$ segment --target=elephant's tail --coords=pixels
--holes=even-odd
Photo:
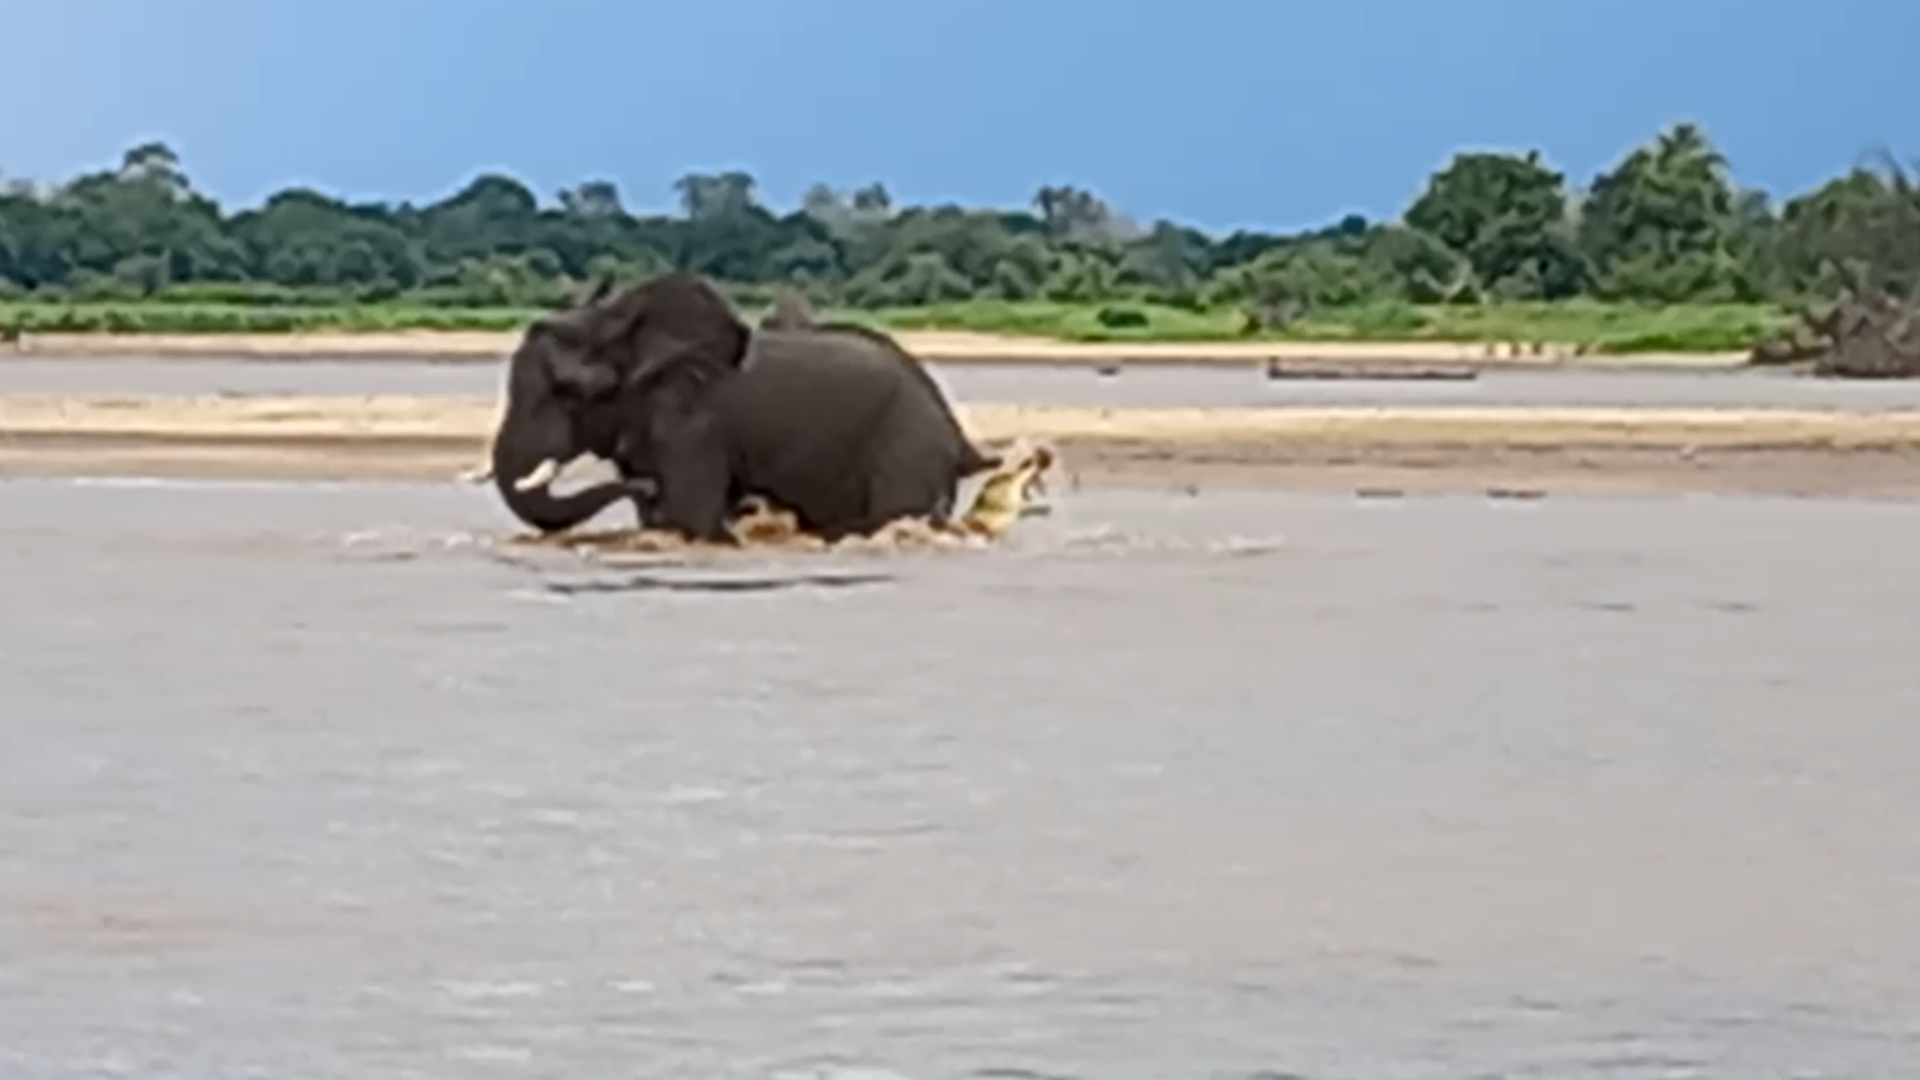
[[[1000,468],[1004,462],[1003,456],[985,454],[969,442],[963,445],[962,455],[957,465],[957,478],[965,479],[984,472]]]

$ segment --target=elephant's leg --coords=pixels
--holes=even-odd
[[[954,500],[953,484],[922,463],[899,463],[888,461],[878,467],[869,479],[867,507],[859,532],[870,533],[897,519],[909,517],[927,517],[936,525],[950,516]]]
[[[635,511],[638,528],[647,529],[659,528],[659,501],[661,489],[657,465],[644,430],[621,431],[610,449],[610,459],[614,468],[631,492],[630,501]]]
[[[937,524],[950,517],[956,497],[959,450],[943,429],[911,409],[900,409],[875,431],[869,449],[863,530],[869,532],[902,517],[927,517]]]
[[[644,530],[656,528],[658,524],[660,487],[656,477],[650,472],[642,473],[636,470],[632,464],[622,459],[615,459],[614,465],[623,482],[627,485],[628,499],[634,509],[637,527]]]
[[[654,462],[660,492],[651,512],[655,527],[676,531],[693,540],[726,543],[733,539],[726,526],[735,498],[727,449],[717,422],[709,413],[676,419],[654,442]]]

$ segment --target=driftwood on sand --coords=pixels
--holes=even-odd
[[[1751,354],[1751,362],[1760,365],[1806,364],[1814,375],[1847,378],[1920,378],[1920,292],[1903,300],[1881,289],[1847,290],[1831,307],[1822,313],[1801,312],[1800,323],[1781,336],[1758,343]]]
[[[1781,249],[1800,260],[1802,271],[1816,263],[1823,289],[1839,284],[1837,299],[1824,311],[1802,310],[1797,325],[1753,347],[1750,363],[1805,365],[1814,375],[1848,378],[1909,378],[1920,376],[1920,183],[1888,152],[1880,153],[1881,169],[1859,169],[1845,181],[1845,190],[1810,210],[1822,219],[1819,242],[1811,246],[1794,232],[1790,213],[1782,218]]]
[[[1376,364],[1289,362],[1272,358],[1266,365],[1266,377],[1275,380],[1352,380],[1375,381],[1471,381],[1478,378],[1480,371],[1469,365],[1425,365],[1402,362],[1393,362]]]

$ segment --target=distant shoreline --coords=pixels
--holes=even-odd
[[[1920,410],[1474,407],[1365,408],[1112,408],[978,403],[957,409],[970,434],[990,447],[1020,436],[1050,442],[1061,450],[1069,478],[1134,485],[1225,486],[1362,491],[1699,492],[1920,497]],[[0,395],[0,475],[207,477],[448,482],[480,460],[495,405],[488,399],[412,396],[127,397]]]
[[[1648,369],[1723,370],[1747,367],[1744,352],[1661,352],[1573,356],[1570,348],[1545,348],[1541,353],[1513,355],[1481,344],[1421,341],[1330,341],[1266,340],[1223,342],[1134,341],[1081,342],[958,331],[892,331],[902,346],[927,361],[950,365],[1129,366],[1202,366],[1261,365],[1269,361],[1390,365],[1443,364],[1492,369]],[[271,362],[326,361],[409,361],[455,363],[499,363],[519,344],[519,332],[401,330],[397,331],[175,334],[29,334],[0,349],[0,363],[15,359],[221,359]]]
[[[978,299],[902,307],[819,309],[817,319],[870,325],[896,335],[916,353],[951,363],[1028,362],[1216,363],[1269,357],[1449,360],[1489,365],[1718,365],[1742,363],[1753,344],[1793,324],[1792,314],[1772,304],[1639,304],[1585,300],[1412,305],[1374,303],[1315,309],[1278,328],[1250,331],[1247,314],[1234,304],[1193,309],[1137,300],[1105,302],[996,301]],[[40,355],[126,355],[132,353],[270,358],[430,357],[448,360],[505,356],[531,321],[552,312],[544,307],[447,307],[397,300],[374,303],[324,302],[318,296],[294,294],[250,303],[187,299],[0,299],[0,349]],[[742,304],[738,313],[751,323],[764,316],[758,305]]]

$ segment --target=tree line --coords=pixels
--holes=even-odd
[[[45,186],[13,179],[0,188],[0,297],[283,305],[391,302],[455,308],[552,306],[602,274],[627,279],[672,268],[693,270],[750,294],[792,284],[823,305],[897,308],[978,299],[1102,304],[1127,299],[1191,309],[1238,308],[1257,327],[1280,327],[1307,311],[1383,302],[1444,305],[1582,298],[1650,304],[1793,303],[1830,295],[1862,272],[1902,292],[1920,279],[1920,192],[1890,156],[1859,164],[1782,203],[1733,181],[1725,158],[1697,124],[1670,125],[1577,190],[1537,152],[1462,151],[1437,171],[1394,222],[1349,215],[1325,227],[1290,235],[1244,231],[1214,236],[1169,220],[1138,224],[1090,190],[1068,185],[1041,186],[1026,209],[898,205],[880,182],[844,193],[819,184],[785,213],[765,206],[747,172],[690,173],[675,182],[679,213],[641,216],[628,211],[614,181],[596,178],[562,191],[546,206],[524,182],[500,173],[481,174],[446,198],[426,204],[345,201],[308,187],[279,191],[256,208],[229,210],[194,188],[174,150],[154,142],[127,149],[117,167]]]

